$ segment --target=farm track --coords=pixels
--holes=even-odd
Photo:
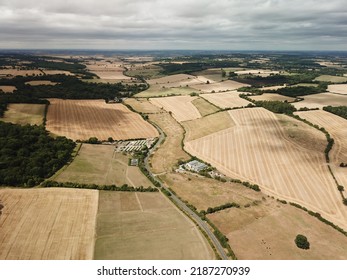
[[[347,212],[341,201],[341,197],[336,188],[335,183],[325,163],[324,154],[300,147],[286,138],[275,114],[261,108],[234,110],[229,112],[236,126],[187,143],[185,147],[187,151],[210,163],[229,176],[259,184],[266,193],[283,199],[301,204],[309,209],[320,213],[325,217],[344,228],[347,228]]]

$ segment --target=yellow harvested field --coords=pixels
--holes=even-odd
[[[61,75],[59,74],[70,76],[74,76],[74,74],[68,71],[60,70],[54,70],[46,69],[42,69],[42,71],[43,71],[45,75]]]
[[[235,90],[242,87],[246,87],[250,85],[246,84],[245,84],[230,80],[228,80],[226,81],[214,83],[208,83],[191,85],[192,88],[203,91],[204,92],[208,92],[210,93],[214,91],[215,92],[222,92]]]
[[[121,62],[116,62],[100,61],[95,62],[91,62],[91,63],[86,65],[89,71],[95,74],[101,79],[108,80],[108,79],[125,80],[130,80],[131,78],[132,77],[125,76],[123,73],[125,70]]]
[[[130,106],[136,111],[140,113],[154,113],[161,112],[162,110],[156,106],[151,103],[150,102],[148,99],[140,98],[128,98],[123,102],[126,104]]]
[[[149,119],[160,127],[164,132],[166,136],[164,143],[160,145],[158,149],[154,152],[150,159],[151,168],[154,173],[160,173],[170,171],[172,170],[179,160],[187,160],[191,157],[182,150],[181,142],[183,138],[184,129],[181,127],[169,113],[164,112],[159,114],[150,114]]]
[[[343,228],[347,230],[347,209],[343,204],[335,183],[326,165],[324,153],[313,149],[304,148],[285,134],[278,117],[274,114],[262,108],[245,109],[228,111],[237,126],[186,143],[185,148],[188,152],[210,163],[223,173],[231,177],[258,184],[265,193],[300,204],[313,211],[319,212],[324,217]],[[307,131],[316,131],[322,138],[322,133],[307,125]]]
[[[250,102],[244,99],[239,97],[240,92],[234,91],[229,91],[231,92],[219,93],[215,93],[199,95],[203,98],[214,104],[219,107],[224,109],[226,108],[230,108],[247,106]]]
[[[259,95],[251,96],[251,98],[257,101],[264,101],[262,100],[269,101],[278,101],[285,102],[283,101],[292,102],[296,99],[294,98],[285,96],[277,94],[271,93],[265,93],[261,95]]]
[[[271,90],[275,90],[279,89],[284,88],[287,86],[285,85],[281,86],[273,86],[263,87],[259,89],[263,91]]]
[[[8,86],[4,85],[6,86],[0,86],[0,91],[3,91],[5,93],[13,93],[17,88],[14,86]]]
[[[173,95],[189,95],[194,92],[198,92],[198,91],[189,87],[183,86],[185,87],[168,87],[168,85],[164,86],[165,85],[159,85],[154,84],[156,85],[151,85],[149,89],[139,93],[133,96],[136,97],[142,98],[157,97],[163,97]]]
[[[221,109],[217,107],[203,98],[199,98],[201,97],[198,98],[193,100],[192,103],[198,110],[200,112],[201,116],[204,116],[212,114],[217,112]]]
[[[298,109],[306,107],[309,108],[317,108],[322,109],[323,107],[331,105],[332,106],[347,106],[347,95],[336,94],[327,92],[325,93],[313,94],[311,95],[303,96],[304,100],[302,101],[292,103],[293,106]]]
[[[98,203],[98,191],[93,190],[65,189],[51,188],[53,189],[0,189],[0,199],[4,205],[3,212],[0,218],[0,260],[79,260],[92,259],[94,250],[94,241]]]
[[[178,74],[176,75],[172,75],[159,78],[155,79],[147,80],[148,84],[152,85],[159,84],[168,84],[182,82],[189,82],[189,80],[193,80],[197,77],[191,75],[183,74]]]
[[[97,224],[95,253],[94,259],[119,260],[206,260],[214,259],[213,253],[209,245],[193,222],[176,208],[169,200],[160,193],[146,193],[100,192],[99,206]]]
[[[184,122],[182,124],[186,131],[185,137],[185,141],[189,141],[197,139],[214,133],[223,130],[227,129],[235,125],[233,121],[228,112],[224,111],[201,118]]]
[[[329,85],[328,87],[328,91],[334,93],[342,94],[347,95],[347,84],[335,84],[337,85],[333,84],[335,85]]]
[[[26,124],[37,125],[41,125],[43,122],[44,114],[46,105],[42,104],[9,104],[6,111],[5,112],[3,118],[0,119],[1,121],[24,125]]]
[[[43,85],[56,85],[57,83],[47,80],[34,80],[36,81],[31,81],[24,83],[32,86]]]
[[[57,135],[62,135],[74,140],[87,140],[91,137],[96,137],[100,140],[107,140],[109,136],[116,140],[158,137],[158,132],[154,127],[142,119],[141,116],[131,111],[125,106],[121,104],[108,104],[103,100],[72,100],[50,99],[50,105],[48,110],[46,128],[51,132]]]
[[[151,98],[150,101],[152,103],[160,108],[162,108],[168,112],[171,112],[173,116],[176,120],[180,122],[199,118],[201,117],[201,115],[197,108],[192,104],[192,101],[198,97],[184,96],[172,96],[174,97]]]
[[[126,183],[130,186],[138,187],[142,186],[146,188],[154,185],[143,174],[138,167],[132,166],[128,166],[128,163],[130,156],[114,152],[114,145],[102,145],[82,144],[82,146],[72,163],[60,170],[52,179],[61,182],[71,182],[102,185],[112,185],[121,186]]]
[[[347,164],[347,120],[343,118],[328,112],[320,110],[313,111],[301,112],[295,113],[302,118],[307,120],[314,124],[315,124],[326,129],[334,140],[334,144],[332,149],[329,154],[330,162],[330,166],[337,180],[341,185],[345,186],[345,195],[347,195],[347,168],[343,168],[339,166],[342,162]]]
[[[257,205],[252,205],[247,208],[239,209],[233,208],[209,215],[208,217],[230,241],[228,242],[238,259],[243,260],[320,260],[347,260],[347,237],[339,232],[303,211],[295,208],[289,205],[284,205],[268,198]],[[305,250],[299,249],[296,245],[294,241],[297,234],[301,234],[305,235],[310,243],[310,250]]]

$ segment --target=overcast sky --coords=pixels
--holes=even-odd
[[[58,0],[0,0],[0,48],[11,48],[96,49],[199,49],[248,50],[347,50],[347,0],[196,0]]]

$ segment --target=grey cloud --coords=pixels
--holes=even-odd
[[[15,0],[0,0],[0,48],[7,48],[12,45],[28,48],[37,48],[38,42],[42,48],[71,46],[82,48],[86,47],[85,42],[89,42],[88,47],[101,47],[107,49],[119,46],[132,48],[136,42],[140,44],[135,47],[153,48],[218,48],[222,49],[233,48],[249,48],[251,43],[253,49],[272,49],[274,46],[279,49],[309,48],[330,49],[328,48],[344,49],[347,44],[347,8],[343,0],[324,1],[320,0],[293,0],[289,1],[281,0],[218,0],[214,1],[206,0],[152,0],[148,1],[130,0],[118,0],[52,1],[37,0],[33,1]],[[330,46],[328,38],[334,41],[334,46]]]

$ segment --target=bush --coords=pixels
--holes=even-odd
[[[306,236],[299,234],[298,234],[295,239],[295,242],[298,248],[304,249],[306,250],[310,248],[310,243],[308,241]]]
[[[340,192],[344,191],[344,186],[340,185],[338,185],[338,189]]]

